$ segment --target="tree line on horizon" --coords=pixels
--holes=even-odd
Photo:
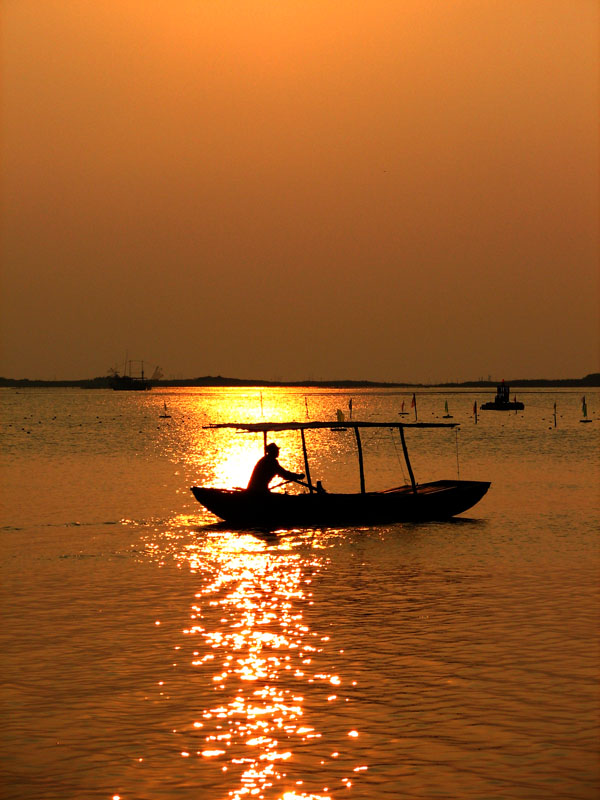
[[[349,380],[336,380],[276,381],[229,378],[220,376],[206,376],[189,379],[161,379],[148,382],[154,387],[235,387],[239,386],[317,388],[424,388],[436,386],[448,388],[491,388],[497,385],[499,381],[485,380],[466,381],[460,382],[422,383]],[[101,376],[90,379],[67,380],[17,379],[0,377],[0,387],[11,388],[36,388],[51,387],[101,389],[110,388],[111,376]],[[564,379],[516,379],[505,382],[512,387],[600,387],[600,373],[590,373],[582,378]]]

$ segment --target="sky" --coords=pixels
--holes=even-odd
[[[74,379],[103,375],[129,358],[144,360],[147,372],[160,365],[166,377],[222,376],[282,380],[356,380],[430,382],[485,378],[578,377],[600,370],[599,201],[599,3],[595,0],[46,0],[2,0],[2,175],[2,345],[0,375],[13,378]]]

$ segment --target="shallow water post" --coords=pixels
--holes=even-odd
[[[305,472],[306,479],[309,486],[309,490],[311,494],[315,491],[311,481],[310,472],[305,439],[305,434],[304,429],[300,429],[302,444],[303,454],[304,458]]]
[[[404,433],[404,427],[399,427],[401,442],[406,463],[413,491],[416,495],[417,489],[413,471],[410,462],[407,448]]]
[[[359,464],[361,493],[364,494],[366,490],[365,487],[365,482],[364,467],[362,450],[362,446],[358,427],[354,427],[354,430],[357,444]]]

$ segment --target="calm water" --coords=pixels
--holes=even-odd
[[[262,436],[202,429],[208,422],[332,418],[353,397],[354,419],[397,420],[403,400],[411,421],[410,393],[246,390],[156,390],[145,394],[73,390],[2,390],[3,547],[3,797],[24,799],[223,800],[312,800],[357,798],[597,798],[600,791],[598,748],[598,565],[600,392],[585,391],[592,424],[580,424],[582,391],[517,393],[527,406],[522,414],[481,412],[476,426],[471,411],[490,394],[424,392],[417,395],[419,420],[441,421],[446,399],[460,431],[407,432],[417,480],[452,477],[492,480],[491,492],[466,516],[451,523],[287,532],[273,538],[218,529],[188,491],[192,483],[243,486],[262,451]],[[330,489],[357,490],[359,482],[352,434],[310,431],[311,472]],[[363,435],[368,490],[402,483],[399,442],[385,429]],[[277,436],[283,465],[303,472],[297,433]],[[551,415],[557,401],[557,428]]]

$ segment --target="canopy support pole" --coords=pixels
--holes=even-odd
[[[314,488],[311,481],[309,465],[306,445],[304,428],[300,430],[301,435],[303,454],[304,459],[305,471],[306,480],[308,484],[311,495],[314,491]]]
[[[264,453],[266,456],[267,440],[267,431],[263,431],[263,439]]]
[[[365,480],[362,447],[360,435],[358,427],[354,427],[354,430],[357,444],[358,452],[359,465],[360,475],[360,484],[361,494],[364,494],[366,490],[365,487]]]
[[[404,434],[404,428],[400,426],[399,430],[400,432],[401,442],[405,459],[413,491],[416,495],[417,489],[413,471],[410,462]]]

